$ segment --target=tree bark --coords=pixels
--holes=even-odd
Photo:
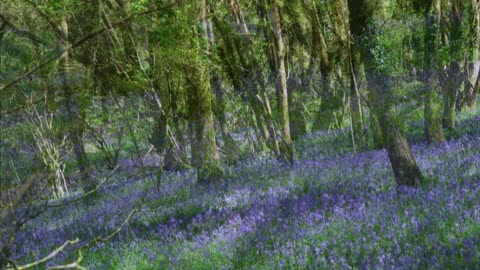
[[[382,143],[386,149],[394,174],[396,180],[397,186],[420,186],[423,177],[404,134],[398,125],[391,109],[392,103],[386,92],[391,92],[390,77],[372,72],[367,75],[367,80],[370,91],[372,91],[371,95],[371,99],[374,103],[374,112],[378,118],[383,139]]]

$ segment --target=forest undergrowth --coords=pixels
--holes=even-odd
[[[297,141],[297,162],[291,167],[280,164],[272,157],[249,158],[237,165],[225,168],[229,178],[220,186],[198,186],[195,182],[195,173],[189,170],[165,174],[159,184],[151,171],[139,172],[127,164],[114,173],[114,177],[92,197],[47,211],[23,229],[18,235],[12,252],[19,263],[38,260],[66,241],[78,238],[79,242],[69,247],[46,265],[53,265],[76,259],[74,249],[99,236],[107,235],[116,230],[134,208],[135,213],[118,235],[103,243],[96,243],[86,252],[82,265],[88,269],[427,269],[479,269],[480,263],[480,116],[476,114],[459,122],[456,136],[444,143],[428,145],[417,142],[411,148],[427,181],[421,188],[397,188],[385,149],[354,154],[348,147],[348,135],[344,132],[325,132],[310,134]]]

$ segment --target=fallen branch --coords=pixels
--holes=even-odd
[[[83,258],[82,252],[79,249],[79,256],[78,258],[75,262],[68,264],[65,265],[53,266],[46,269],[78,269],[85,270],[87,269],[83,267],[79,264],[82,262]]]
[[[74,240],[69,240],[45,257],[41,259],[31,263],[20,266],[5,268],[8,270],[14,270],[14,269],[18,270],[22,270],[31,268],[45,263],[50,260],[56,256],[65,249],[68,245],[72,245],[78,243],[79,239],[78,238]]]
[[[117,165],[107,176],[107,177],[102,180],[99,185],[96,186],[96,188],[90,191],[85,193],[78,197],[61,202],[55,203],[50,203],[45,207],[48,208],[53,208],[63,206],[69,204],[73,202],[79,201],[92,194],[98,191],[109,178],[120,166],[121,165]]]
[[[80,248],[80,250],[87,249],[91,247],[92,246],[97,245],[100,243],[104,243],[108,241],[118,234],[123,228],[126,224],[127,225],[130,220],[134,214],[134,213],[138,211],[138,209],[134,208],[129,213],[120,226],[111,233],[108,235],[97,237],[92,240]]]

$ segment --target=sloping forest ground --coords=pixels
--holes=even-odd
[[[25,263],[42,258],[66,241],[78,238],[79,242],[68,247],[46,265],[54,265],[74,261],[79,257],[75,249],[98,237],[108,236],[120,229],[119,233],[104,242],[93,242],[84,254],[81,265],[88,269],[368,269],[480,269],[480,114],[478,110],[459,117],[456,135],[445,143],[429,145],[420,142],[421,123],[412,123],[409,134],[413,152],[427,181],[420,189],[404,188],[397,190],[386,152],[381,150],[354,154],[349,144],[349,133],[345,131],[316,133],[307,135],[296,142],[297,160],[293,167],[283,166],[270,157],[249,158],[237,165],[225,168],[229,177],[222,186],[204,187],[194,184],[195,172],[187,170],[175,173],[165,173],[160,183],[155,179],[154,172],[147,169],[143,171],[124,160],[122,164],[102,186],[97,195],[62,206],[49,209],[22,229],[16,239],[13,254],[18,263]]]

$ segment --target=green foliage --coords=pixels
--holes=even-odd
[[[154,241],[139,242],[135,241],[130,243],[125,243],[113,248],[111,246],[107,245],[93,253],[90,253],[85,256],[85,261],[91,261],[93,266],[103,267],[108,266],[106,269],[138,270],[144,270],[167,269],[168,261],[163,254],[156,252],[158,245],[158,243]]]
[[[232,265],[229,258],[221,251],[222,246],[220,243],[209,246],[206,250],[188,250],[184,253],[180,262],[174,269],[191,269],[199,270],[206,269],[204,270],[210,269],[227,268],[232,267]]]
[[[402,69],[405,67],[402,63],[404,59],[403,51],[398,49],[402,47],[402,44],[405,38],[409,33],[407,26],[396,22],[380,25],[376,25],[375,23],[371,23],[362,38],[360,42],[362,49],[368,51],[367,55],[371,58],[368,63],[376,72],[390,76],[401,75],[408,73],[408,70]]]
[[[138,12],[145,10],[148,6],[148,0],[134,0],[136,1],[132,1],[132,3],[130,5],[132,10]]]
[[[478,268],[478,258],[469,261],[456,251],[463,248],[461,240],[480,233],[480,225],[468,219],[460,230],[452,212],[445,212],[441,206],[459,205],[474,210],[474,199],[467,203],[444,201],[435,207],[421,209],[417,204],[423,197],[390,193],[395,186],[383,151],[362,154],[364,158],[339,167],[341,161],[352,157],[353,145],[346,115],[349,97],[349,46],[347,38],[348,13],[341,1],[316,0],[320,30],[325,38],[328,57],[333,65],[329,93],[325,93],[324,77],[310,61],[315,47],[311,38],[315,26],[305,6],[313,1],[278,0],[286,44],[288,77],[301,76],[301,88],[291,94],[293,121],[313,117],[321,105],[324,126],[336,130],[306,135],[296,141],[297,158],[306,164],[287,168],[277,166],[269,153],[255,153],[251,141],[240,141],[239,163],[226,169],[229,180],[214,188],[193,184],[194,171],[169,175],[158,169],[162,180],[154,192],[136,173],[136,164],[151,148],[149,141],[161,109],[169,128],[170,145],[185,163],[190,163],[189,154],[195,145],[194,131],[211,138],[210,149],[217,150],[216,137],[225,126],[233,136],[246,131],[254,134],[256,127],[248,97],[267,96],[273,111],[264,114],[272,118],[274,133],[278,133],[279,112],[275,85],[277,79],[271,69],[277,60],[273,51],[267,1],[238,1],[238,7],[226,5],[221,1],[205,1],[208,5],[205,23],[211,21],[215,44],[208,44],[198,6],[202,1],[174,1],[174,7],[143,14],[147,9],[161,7],[171,1],[142,0],[120,1],[76,1],[72,0],[26,1],[2,1],[2,18],[0,22],[0,86],[44,63],[63,48],[83,39],[84,43],[69,51],[70,67],[59,67],[57,58],[13,86],[0,92],[0,138],[1,208],[7,207],[2,192],[18,192],[30,176],[35,180],[34,196],[42,197],[45,186],[45,171],[58,168],[39,160],[47,151],[35,148],[39,136],[28,122],[27,112],[34,107],[45,112],[40,118],[55,117],[47,137],[54,142],[68,134],[71,129],[86,127],[80,138],[94,169],[94,176],[107,174],[104,165],[111,169],[120,164],[113,181],[93,197],[88,197],[73,211],[54,210],[21,228],[19,234],[37,228],[46,234],[70,226],[83,226],[79,231],[61,230],[60,237],[79,232],[85,241],[92,237],[82,223],[93,209],[111,203],[91,220],[96,222],[107,214],[118,216],[137,199],[138,189],[152,191],[139,212],[112,242],[94,248],[86,255],[85,264],[93,268],[122,269],[251,269],[307,268],[317,265],[326,269],[362,268],[366,262],[398,250],[397,254],[418,255],[418,248],[428,256],[440,244],[445,252],[438,265],[444,268]],[[395,105],[389,112],[413,142],[423,141],[422,85],[402,78],[422,66],[426,49],[423,15],[424,1],[392,1],[370,1],[369,6],[380,5],[363,37],[358,41],[366,56],[366,69],[392,78],[390,97]],[[442,29],[448,35],[432,53],[435,69],[471,57],[469,24],[472,18],[465,15],[457,33]],[[479,177],[476,165],[464,162],[457,168],[438,169],[439,163],[424,161],[427,175],[421,196],[438,189],[448,195],[451,183],[442,178],[447,169],[456,173],[455,184],[464,184]],[[479,134],[478,107],[459,114],[457,129],[448,134],[450,139]],[[311,211],[323,209],[321,222],[292,224],[304,216],[296,215],[302,204],[288,205],[308,196],[314,197]],[[61,145],[62,160],[70,185],[78,187],[78,164],[71,153],[73,144]],[[240,238],[223,240],[223,230],[233,216],[241,223],[254,214],[258,217]],[[50,247],[35,248],[52,239],[41,239],[34,233],[32,242],[17,244],[18,249],[29,249],[23,260],[34,260],[50,251]],[[221,163],[207,161],[198,171],[200,178],[223,178]],[[436,156],[447,167],[466,156],[476,157],[478,149],[463,149],[460,155]],[[370,149],[375,146],[372,110],[365,110],[364,121]],[[357,225],[355,218],[334,215],[351,209],[357,215],[362,209],[374,223]],[[74,117],[64,117],[69,110],[64,89],[72,85],[74,99],[79,108]],[[224,102],[226,120],[220,117],[205,124],[214,102]],[[371,199],[387,194],[391,200],[377,201],[367,200],[367,205],[357,204],[363,193]],[[63,17],[67,19],[69,36],[65,41],[58,29]],[[101,221],[96,229],[111,232],[115,219],[108,223]],[[373,103],[361,87],[361,102],[365,108]],[[434,111],[439,114],[442,95],[434,96]],[[60,75],[66,71],[73,76],[68,86],[64,84]],[[328,248],[318,255],[313,247],[329,242]],[[327,197],[332,194],[338,199],[329,209]],[[293,253],[271,255],[285,246]],[[240,31],[242,18],[249,29],[249,34]],[[118,197],[135,198],[117,205]],[[423,223],[412,222],[412,210]],[[235,79],[240,80],[240,89],[232,89]],[[223,100],[210,94],[222,90]],[[210,238],[200,244],[194,241],[204,236]],[[153,92],[160,104],[151,104]],[[272,205],[273,217],[264,215]],[[452,27],[450,18],[444,17],[447,26]],[[173,234],[188,230],[188,236]],[[421,268],[429,268],[428,262],[421,262]],[[365,86],[363,73],[358,83]],[[333,261],[335,254],[344,261]],[[212,89],[213,83],[218,83],[218,89]]]

